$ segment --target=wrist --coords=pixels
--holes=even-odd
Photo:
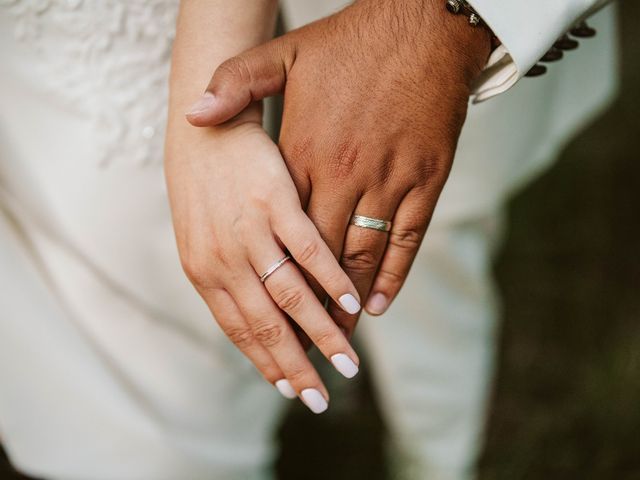
[[[455,15],[448,11],[445,0],[413,0],[423,4],[425,10],[425,14],[433,17],[434,21],[442,26],[440,30],[441,46],[448,54],[453,65],[457,67],[469,86],[481,72],[486,64],[492,49],[493,34],[483,21],[476,25],[470,24],[468,15]]]
[[[208,158],[213,154],[223,150],[226,145],[232,143],[248,132],[262,131],[262,121],[263,107],[262,102],[253,102],[243,111],[228,121],[216,126],[198,128],[188,123],[182,111],[170,111],[166,134],[165,149],[165,161],[191,157],[203,159]]]
[[[463,15],[454,15],[447,11],[446,0],[359,0],[355,3],[362,6],[367,14],[361,16],[360,20],[371,20],[374,11],[383,12],[377,16],[379,33],[389,31],[394,42],[405,41],[409,47],[409,53],[435,73],[440,69],[447,71],[447,76],[454,74],[455,80],[469,86],[482,71],[491,52],[493,35],[490,29],[482,23],[476,26],[469,24],[468,18]]]

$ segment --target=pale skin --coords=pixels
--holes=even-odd
[[[285,379],[289,382],[283,394],[301,395],[308,405],[304,392],[311,391],[312,410],[322,410],[329,398],[327,390],[308,358],[287,316],[293,320],[328,359],[341,354],[342,365],[350,360],[355,367],[360,361],[346,337],[308,286],[299,267],[303,268],[339,303],[350,295],[345,307],[354,312],[359,309],[357,291],[303,210],[294,184],[277,147],[261,127],[261,104],[254,103],[235,119],[219,127],[197,130],[187,123],[184,114],[210,75],[211,68],[243,50],[267,40],[271,34],[276,12],[276,2],[248,0],[225,1],[195,0],[182,3],[174,48],[170,87],[170,100],[165,169],[178,248],[185,271],[226,334],[253,363],[268,381],[274,384]],[[258,278],[272,263],[283,257],[285,247],[296,262],[286,263],[262,284]],[[212,42],[211,32],[220,32]]]
[[[356,286],[353,297],[367,299],[367,309],[374,314],[382,314],[401,288],[421,242],[452,163],[458,137],[465,118],[470,86],[486,61],[491,46],[488,30],[470,28],[463,18],[450,16],[439,0],[360,0],[341,12],[258,47],[246,50],[215,68],[224,58],[208,59],[209,73],[215,71],[204,97],[189,111],[188,120],[219,140],[208,146],[220,148],[222,142],[229,158],[237,159],[230,169],[198,166],[208,156],[220,156],[207,150],[207,141],[197,141],[187,149],[194,152],[187,172],[170,167],[179,163],[168,158],[167,176],[182,177],[182,181],[168,178],[179,246],[186,269],[201,295],[212,280],[228,282],[225,271],[212,264],[211,248],[221,258],[234,258],[237,253],[230,244],[211,245],[212,235],[198,227],[200,241],[194,241],[193,223],[208,223],[220,213],[206,211],[217,203],[211,200],[213,190],[251,197],[257,193],[246,189],[230,191],[221,181],[260,190],[264,176],[248,183],[256,163],[241,159],[243,151],[255,156],[259,145],[265,152],[272,147],[260,131],[255,102],[284,90],[285,108],[279,147],[304,209],[324,240],[322,262],[331,263],[325,251],[326,245]],[[296,392],[317,387],[326,396],[317,374],[309,364],[288,329],[277,345],[293,349],[275,354],[265,347],[259,361],[244,350],[270,381],[284,373],[280,361],[296,372]],[[360,314],[340,307],[339,296],[346,286],[337,292],[331,282],[302,265],[316,295],[326,291],[331,299],[328,313],[349,336]],[[353,213],[394,221],[390,235],[349,225],[349,219]],[[179,33],[186,30],[184,11],[192,9],[196,24],[219,2],[185,3]],[[180,69],[180,63],[174,66],[173,90],[183,87],[175,79],[178,71],[191,96],[204,66],[198,65],[198,76]],[[208,29],[196,44],[184,41],[190,54],[202,59],[202,50],[218,43]],[[245,315],[247,302],[258,292],[246,293],[249,283],[240,282],[240,290],[224,287],[225,292],[237,291],[234,305]],[[303,299],[323,321],[310,289],[297,286],[297,300]],[[234,134],[246,127],[265,142],[246,151],[246,137]],[[257,264],[265,255],[252,256],[258,245],[245,245],[247,264]],[[221,237],[233,229],[220,218],[215,224]],[[298,322],[329,359],[333,350],[324,348],[306,327]],[[355,355],[336,336],[331,338],[347,355]],[[191,134],[182,133],[172,138],[189,143]],[[266,3],[253,1],[244,6],[259,8]],[[301,280],[293,265],[287,265],[290,274]],[[292,211],[287,210],[282,225],[291,221]],[[224,312],[205,298],[215,314]],[[256,207],[240,197],[237,204]],[[278,151],[271,149],[274,169]],[[192,23],[188,25],[189,37],[194,36]],[[261,204],[276,205],[270,198]],[[187,55],[178,49],[176,56]]]
[[[230,119],[253,101],[284,91],[285,105],[279,146],[308,214],[366,302],[368,313],[383,314],[404,284],[449,172],[466,112],[471,85],[485,64],[492,46],[489,29],[469,27],[464,17],[448,14],[443,0],[359,0],[340,12],[228,60],[215,71],[204,96],[187,117],[196,126],[217,125]],[[348,225],[352,213],[393,221],[393,228],[389,235]],[[360,315],[340,311],[333,302],[328,309],[336,322],[351,333]]]

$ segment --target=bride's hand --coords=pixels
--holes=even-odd
[[[281,92],[285,97],[279,147],[297,186],[308,214],[334,253],[341,256],[341,264],[358,289],[370,314],[378,315],[385,312],[402,287],[419,248],[450,169],[465,116],[472,85],[486,63],[491,49],[491,32],[486,28],[469,28],[463,18],[450,15],[439,0],[357,0],[338,13],[305,26],[227,60],[217,68],[201,101],[188,114],[189,121],[196,126],[212,126],[231,118],[251,102]],[[341,311],[332,303],[328,306],[334,320],[350,333],[359,317]],[[354,215],[386,221],[387,233],[349,224]]]
[[[184,270],[226,334],[255,365],[267,380],[275,385],[287,397],[299,395],[312,410],[318,412],[325,410],[328,394],[318,374],[310,362],[287,318],[291,317],[343,375],[350,377],[356,374],[359,360],[344,334],[327,313],[306,282],[299,266],[311,275],[337,303],[351,314],[361,309],[357,291],[301,207],[297,191],[278,149],[261,127],[261,106],[255,103],[230,123],[211,129],[169,129],[165,167],[177,242]],[[261,284],[260,276],[288,253],[293,261],[286,262]]]

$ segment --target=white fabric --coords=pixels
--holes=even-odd
[[[176,1],[133,2],[0,0],[0,293],[0,436],[16,466],[35,476],[68,480],[254,479],[269,475],[262,469],[272,456],[270,438],[282,401],[213,325],[208,311],[182,274],[175,248],[161,166],[163,109],[166,101],[166,77]],[[429,238],[405,290],[386,318],[363,320],[362,333],[395,440],[407,456],[407,479],[464,479],[475,456],[490,371],[495,316],[488,265],[493,244],[498,236],[497,213],[508,194],[543,168],[571,133],[611,96],[615,75],[612,11],[593,19],[600,33],[541,79],[525,80],[500,97],[470,109],[453,172],[435,216]],[[340,2],[304,0],[285,1],[289,21],[295,25],[338,7]],[[580,75],[586,67],[602,75]]]
[[[502,43],[492,54],[487,66],[475,87],[474,102],[481,102],[506,91],[510,88],[529,71],[552,45],[579,20],[588,16],[610,0],[537,0],[533,2],[529,0],[470,0],[469,4],[474,8]]]
[[[0,10],[0,207],[9,214],[0,216],[0,319],[0,435],[16,465],[38,477],[86,480],[97,479],[220,479],[257,478],[271,454],[270,428],[277,420],[278,396],[216,328],[205,305],[186,280],[177,257],[162,170],[162,125],[165,121],[168,65],[177,1],[116,2],[88,1],[2,1]]]
[[[391,433],[393,478],[401,480],[463,480],[473,478],[473,467],[482,439],[488,389],[492,377],[495,349],[498,307],[492,276],[492,257],[502,237],[502,220],[498,211],[482,217],[451,223],[437,217],[413,267],[412,273],[395,303],[382,318],[362,318],[358,333],[366,346],[378,395]]]

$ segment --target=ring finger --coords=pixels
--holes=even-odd
[[[347,339],[320,302],[307,283],[299,268],[291,261],[283,261],[285,254],[274,239],[273,242],[257,242],[249,247],[250,251],[249,255],[250,261],[257,272],[272,272],[264,281],[264,285],[278,307],[285,312],[301,327],[311,340],[340,373],[349,379],[357,374],[359,359]]]
[[[341,265],[353,282],[361,298],[367,298],[388,242],[389,233],[372,228],[350,224],[347,231],[342,252]],[[367,192],[359,201],[353,214],[383,221],[391,221],[400,201],[382,197],[379,193]],[[332,302],[329,309],[331,315],[335,322],[350,331],[354,330],[359,314],[351,315],[341,310]]]

